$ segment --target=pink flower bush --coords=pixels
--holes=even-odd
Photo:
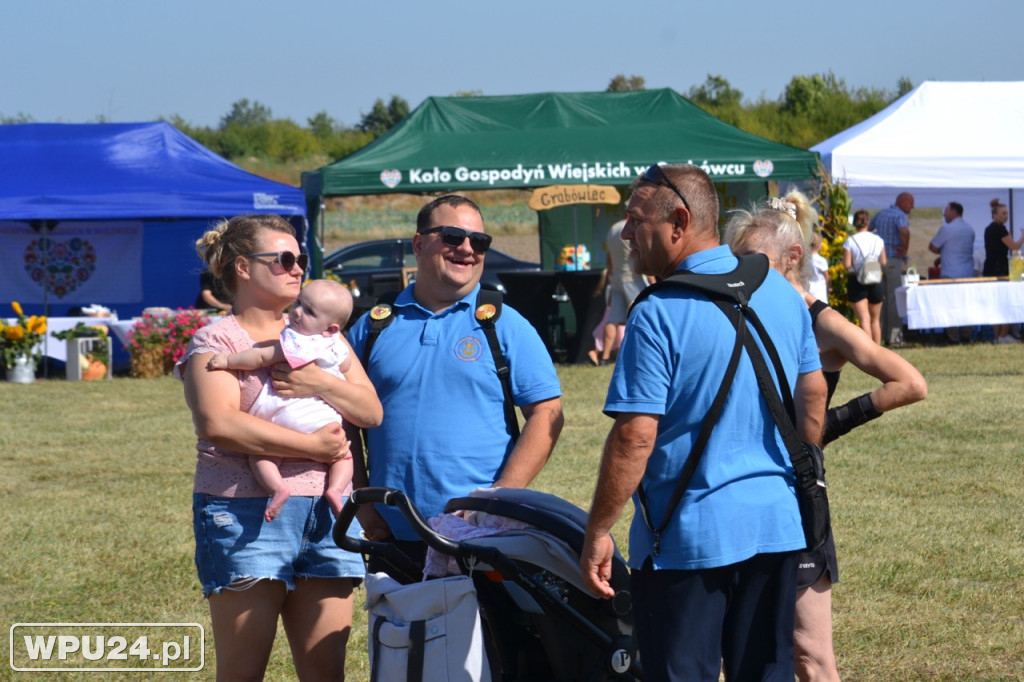
[[[183,357],[195,333],[206,324],[206,318],[195,310],[187,309],[178,309],[174,314],[165,315],[144,314],[135,324],[127,336],[127,348],[132,355],[151,349],[161,349],[172,364]]]

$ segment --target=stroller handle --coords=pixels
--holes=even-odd
[[[399,490],[381,487],[368,487],[354,490],[341,510],[333,530],[333,539],[338,546],[346,551],[363,554],[381,554],[392,545],[349,536],[347,532],[359,507],[365,504],[383,504],[397,508],[403,515],[411,526],[429,547],[448,555],[458,555],[461,545],[436,533],[412,505],[405,493]]]

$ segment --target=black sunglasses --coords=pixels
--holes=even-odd
[[[304,272],[306,270],[309,260],[308,254],[302,253],[297,255],[289,251],[282,251],[278,252],[265,252],[248,254],[246,258],[265,257],[274,257],[274,262],[282,267],[284,271],[290,272],[297,263]]]
[[[659,164],[652,164],[645,172],[642,177],[644,181],[671,189],[680,199],[689,213],[690,208],[686,199],[677,187],[667,176]]]
[[[441,232],[441,240],[447,246],[454,248],[460,247],[468,236],[473,251],[478,254],[483,254],[489,249],[492,241],[492,236],[481,232],[476,232],[468,231],[462,228],[453,226],[437,226],[420,231],[421,235],[431,234],[437,232]]]

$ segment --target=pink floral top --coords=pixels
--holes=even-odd
[[[265,497],[268,493],[253,478],[247,456],[220,448],[205,440],[197,439],[197,463],[194,480],[194,492],[225,497]],[[192,355],[202,353],[235,353],[252,348],[254,343],[248,333],[240,327],[233,315],[227,315],[198,330],[185,354],[175,367],[173,375],[182,381],[185,366]],[[297,458],[286,457],[281,459],[280,471],[292,495],[307,496],[321,496],[324,490],[327,468],[325,464]],[[235,371],[240,383],[240,410],[247,412],[258,395],[269,369],[250,371]]]

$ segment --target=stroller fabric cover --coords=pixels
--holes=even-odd
[[[372,676],[371,682],[436,680],[441,681],[490,682],[491,675],[484,644],[476,591],[471,578],[462,575],[407,585],[403,585],[384,573],[366,574],[365,584],[370,635],[369,644]]]

